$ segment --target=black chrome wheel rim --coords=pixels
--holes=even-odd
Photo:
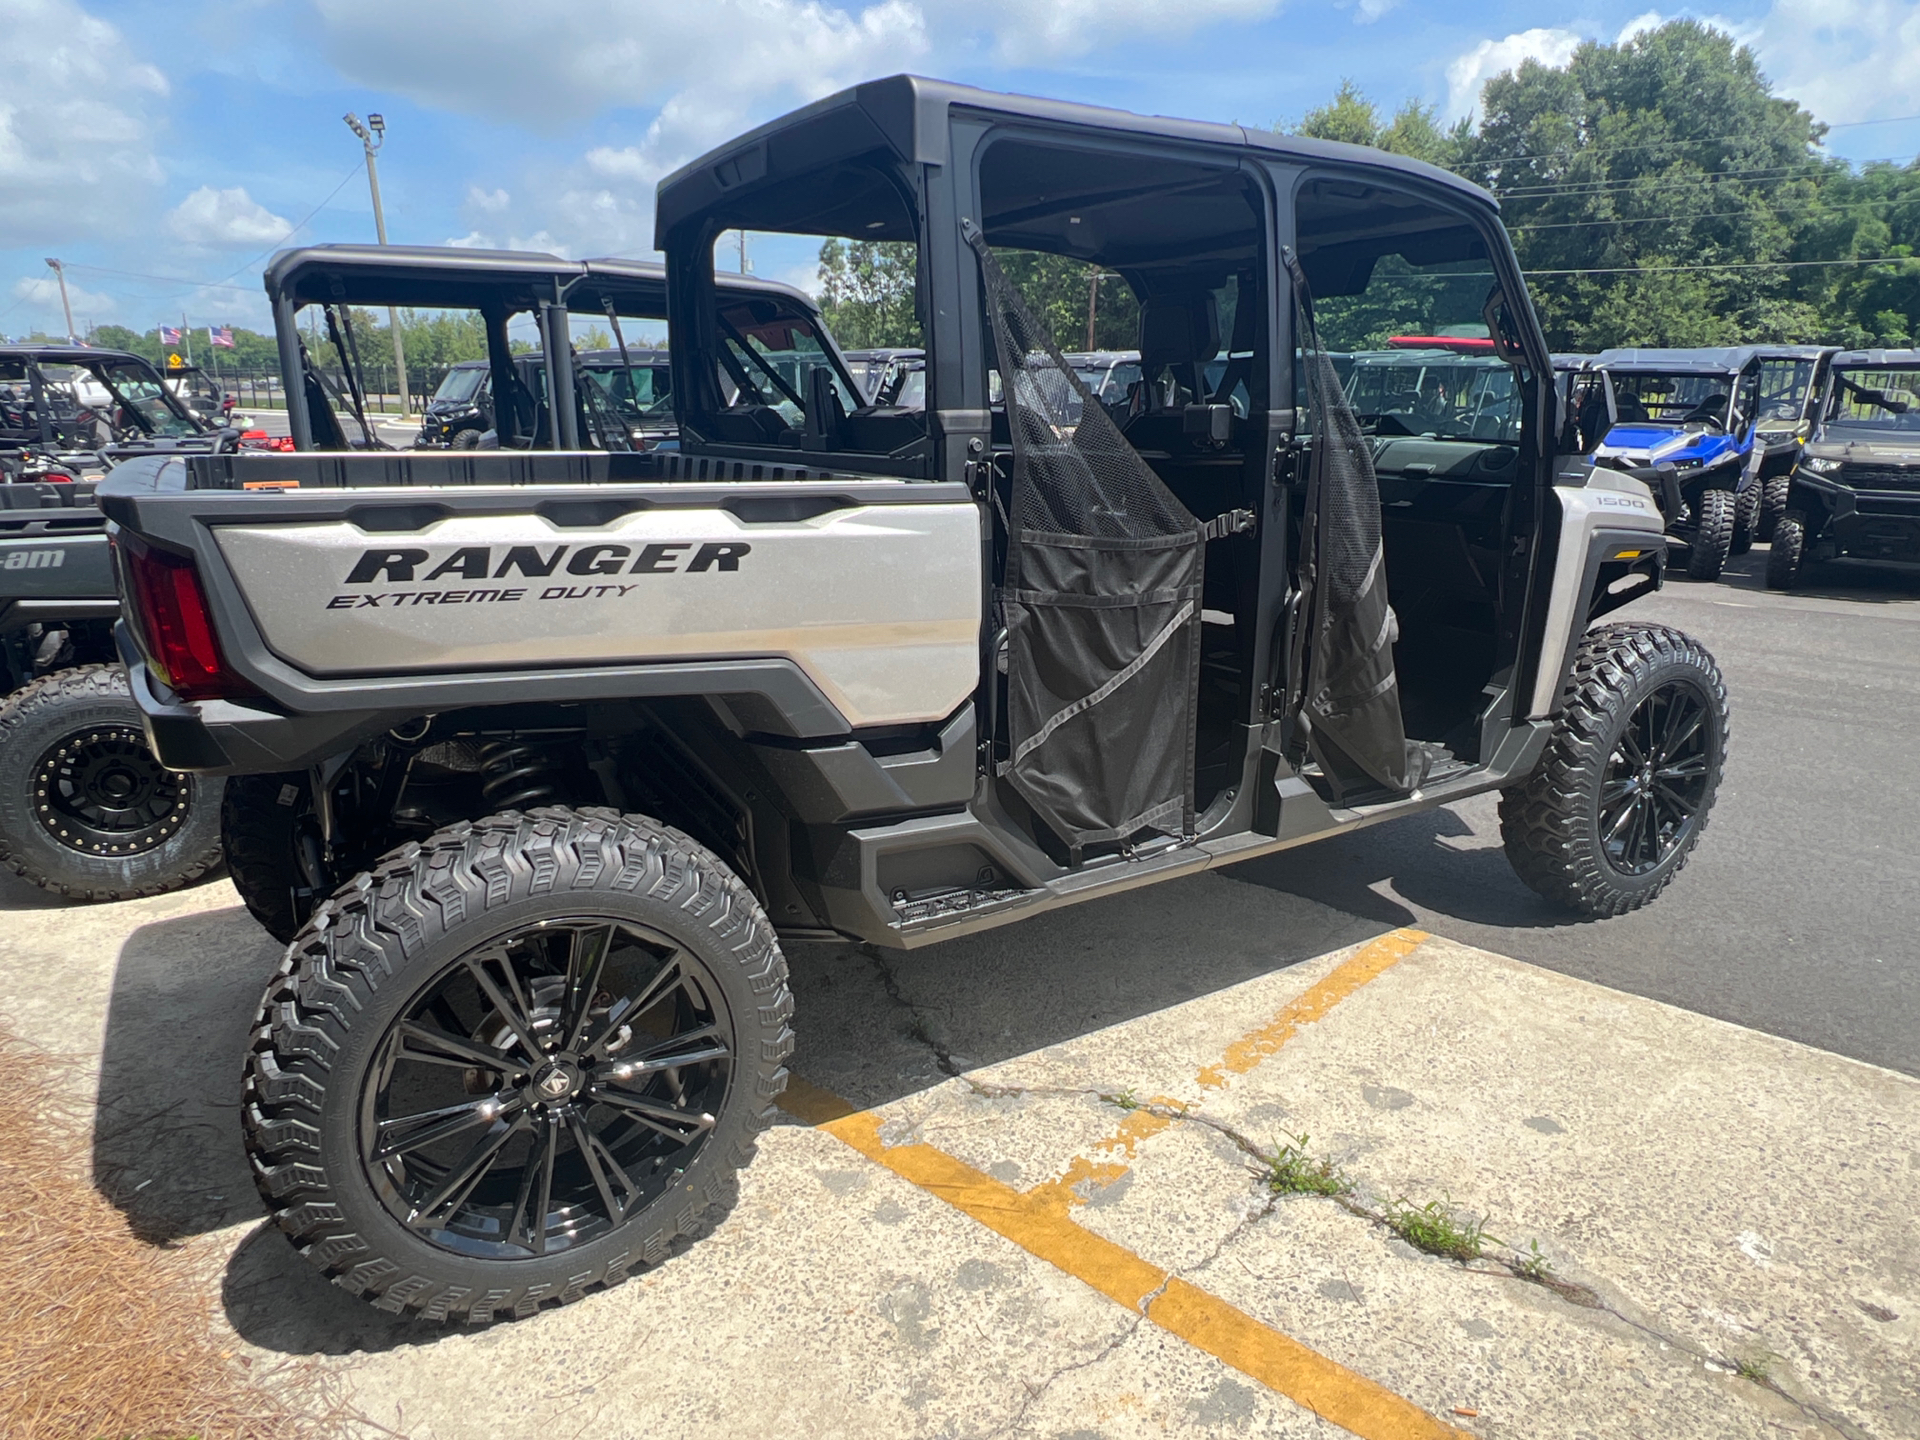
[[[1687,842],[1699,820],[1711,781],[1714,739],[1710,701],[1697,687],[1679,680],[1656,687],[1637,706],[1613,746],[1598,792],[1598,823],[1602,852],[1609,866],[1623,876],[1642,876],[1657,870]]]
[[[138,730],[129,726],[109,725],[79,731],[64,737],[44,752],[34,767],[32,779],[34,812],[40,824],[56,842],[69,849],[92,856],[126,856],[148,852],[165,843],[187,821],[191,799],[191,779],[163,769]]]
[[[571,917],[528,926],[467,953],[421,991],[382,1036],[363,1088],[357,1126],[362,1165],[385,1206],[401,1223],[440,1248],[474,1257],[508,1259],[550,1254],[601,1238],[643,1211],[677,1182],[704,1147],[725,1105],[733,1067],[731,1018],[713,980],[700,960],[657,931],[623,921]]]

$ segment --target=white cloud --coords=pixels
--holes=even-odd
[[[1398,6],[1401,0],[1358,0],[1356,7],[1355,23],[1364,25],[1373,23]]]
[[[944,38],[985,31],[991,36],[996,57],[1004,64],[1026,66],[1080,56],[1121,38],[1132,41],[1159,35],[1182,36],[1221,20],[1261,18],[1279,9],[1280,0],[1127,0],[928,0],[929,28]],[[1359,0],[1363,12],[1373,3],[1382,14],[1395,0]]]
[[[0,90],[0,247],[53,242],[128,227],[164,176],[153,149],[160,118],[158,102],[169,93],[162,72],[140,60],[116,27],[87,13],[75,0],[0,0],[0,34],[5,36],[6,69],[4,90]]]
[[[520,0],[420,0],[398,7],[385,0],[316,0],[331,59],[342,74],[446,109],[510,118],[536,129],[556,131],[614,107],[652,108],[681,95],[698,95],[703,103],[733,95],[755,96],[768,106],[820,96],[859,80],[900,68],[926,52],[925,28],[920,8],[906,0],[882,0],[854,10],[811,0],[578,0],[563,7],[531,6]]]
[[[1635,36],[1657,28],[1666,23],[1669,17],[1656,10],[1648,10],[1628,21],[1618,32],[1614,40],[1615,45],[1624,44]]]
[[[25,328],[38,328],[55,335],[65,334],[65,322],[58,279],[49,271],[45,276],[22,277],[15,282],[11,292],[15,301],[21,303]],[[67,297],[73,311],[76,329],[83,333],[87,322],[105,323],[117,312],[117,304],[112,296],[83,288],[69,276],[67,280]]]
[[[485,249],[496,248],[494,239],[477,229],[472,229],[465,236],[448,238],[442,242],[446,246],[456,248],[474,248]]]
[[[467,203],[471,208],[486,213],[496,214],[504,212],[511,204],[511,197],[508,191],[497,188],[491,191],[482,190],[479,186],[468,186]]]
[[[1555,67],[1565,65],[1586,37],[1570,29],[1537,28],[1509,35],[1500,40],[1486,39],[1447,65],[1448,92],[1447,115],[1451,119],[1471,114],[1476,108],[1485,81],[1530,59]]]
[[[1911,114],[1920,91],[1920,5],[1911,0],[1779,0],[1744,39],[1753,46],[1776,91],[1795,98],[1822,120],[1835,123]]]
[[[274,244],[290,234],[291,222],[276,215],[252,199],[244,187],[220,189],[202,185],[170,212],[166,222],[172,234],[188,244],[210,248],[253,247]]]

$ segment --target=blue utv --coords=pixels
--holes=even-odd
[[[1728,557],[1750,550],[1760,521],[1762,493],[1759,464],[1765,452],[1756,445],[1761,371],[1770,349],[1750,346],[1709,349],[1616,349],[1603,351],[1591,360],[1589,370],[1605,378],[1595,398],[1606,407],[1604,438],[1593,453],[1594,463],[1627,473],[1649,485],[1661,508],[1670,534],[1688,545],[1687,574],[1696,581],[1717,579]]]

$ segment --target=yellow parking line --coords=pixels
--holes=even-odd
[[[882,1118],[798,1077],[791,1077],[780,1107],[1116,1302],[1141,1312],[1157,1326],[1364,1440],[1425,1440],[1466,1435],[1397,1394],[1355,1373],[1196,1286],[1171,1275],[1126,1248],[1084,1229],[1070,1217],[1071,1186],[1081,1179],[1110,1180],[1126,1172],[1126,1165],[1077,1159],[1062,1178],[1023,1193],[928,1144],[887,1145],[880,1138]],[[1202,1089],[1217,1089],[1276,1054],[1289,1038],[1412,952],[1428,936],[1404,928],[1373,941],[1310,987],[1265,1024],[1230,1044],[1219,1064],[1203,1068],[1195,1078]],[[1133,1155],[1135,1145],[1171,1125],[1172,1118],[1145,1109],[1132,1111],[1100,1149]]]
[[[869,1111],[843,1115],[819,1127],[867,1157],[1029,1252],[1128,1308],[1140,1311],[1156,1325],[1327,1420],[1366,1440],[1455,1440],[1464,1434],[1393,1392],[1349,1370],[1207,1292],[1173,1276],[1129,1250],[1080,1227],[1058,1207],[1022,1193],[927,1144],[885,1145],[880,1138],[881,1117]],[[826,1093],[807,1085],[799,1101],[806,1107]]]
[[[1322,1019],[1334,1007],[1413,952],[1429,935],[1416,929],[1401,928],[1371,941],[1295,998],[1264,1024],[1229,1044],[1219,1063],[1203,1067],[1196,1075],[1196,1085],[1203,1090],[1223,1089],[1231,1076],[1246,1074],[1274,1055],[1302,1027]],[[1084,1201],[1076,1187],[1091,1181],[1093,1189],[1111,1184],[1127,1173],[1128,1165],[1076,1156],[1062,1175],[1027,1192],[1053,1206],[1069,1208]],[[1149,1109],[1130,1111],[1111,1136],[1092,1147],[1097,1152],[1123,1151],[1130,1160],[1138,1143],[1167,1129],[1175,1117]],[[1157,1096],[1149,1103],[1164,1109],[1184,1109],[1179,1101]]]

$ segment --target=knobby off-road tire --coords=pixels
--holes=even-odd
[[[1729,552],[1733,556],[1743,555],[1750,552],[1757,537],[1763,499],[1763,486],[1756,478],[1746,489],[1735,497],[1734,520]]]
[[[0,703],[0,864],[47,890],[84,900],[116,900],[171,891],[206,875],[220,864],[219,811],[223,781],[166,772],[147,746],[138,710],[119,666],[93,665],[43,676]]]
[[[315,862],[320,857],[319,834],[307,778],[304,774],[239,775],[228,779],[220,808],[221,838],[232,882],[250,913],[280,944],[290,943],[321,897],[301,861],[301,846],[308,847]]]
[[[1790,490],[1791,472],[1767,478],[1764,484],[1758,538],[1762,541],[1771,541],[1779,520],[1786,513]]]
[[[1781,517],[1775,529],[1768,557],[1765,576],[1768,587],[1777,590],[1789,590],[1798,583],[1803,573],[1807,537],[1805,516],[1797,511],[1789,511]]]
[[[1726,490],[1706,490],[1699,498],[1697,521],[1689,548],[1687,570],[1689,578],[1701,581],[1710,581],[1718,578],[1731,551],[1734,529],[1735,495]]]
[[[1541,762],[1525,784],[1502,791],[1499,812],[1505,852],[1519,877],[1544,898],[1586,915],[1606,917],[1637,909],[1656,897],[1684,865],[1706,824],[1723,768],[1729,735],[1727,694],[1717,665],[1705,648],[1684,633],[1664,626],[1620,624],[1598,627],[1581,639],[1561,714]]]
[[[456,432],[449,441],[449,448],[455,450],[471,450],[478,447],[481,431],[473,428],[468,428]]]
[[[245,1079],[242,1123],[260,1194],[297,1249],[338,1284],[390,1313],[484,1323],[570,1302],[662,1259],[679,1236],[693,1237],[728,1179],[747,1162],[786,1082],[792,1005],[784,956],[756,898],[715,855],[675,829],[608,809],[543,808],[460,824],[395,850],[320,903],[293,943],[262,1004]]]

